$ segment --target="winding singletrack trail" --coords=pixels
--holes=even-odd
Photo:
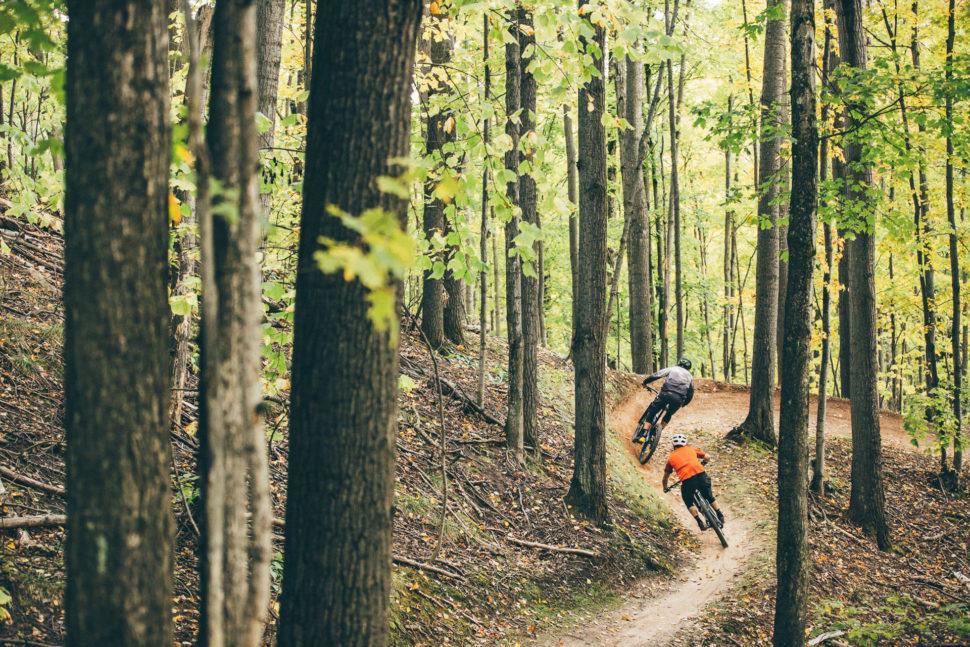
[[[691,405],[679,411],[665,430],[661,446],[648,465],[639,467],[644,478],[657,490],[684,525],[695,533],[701,545],[694,561],[671,579],[645,581],[631,588],[627,601],[617,608],[600,614],[580,627],[538,639],[538,644],[547,647],[642,647],[666,645],[685,625],[685,621],[700,614],[706,606],[732,587],[736,579],[742,575],[750,558],[763,550],[771,549],[771,539],[756,531],[758,520],[738,513],[732,508],[732,502],[719,487],[714,469],[715,492],[727,518],[725,530],[730,547],[723,550],[714,532],[700,532],[681,500],[679,490],[663,493],[661,487],[662,474],[671,434],[702,429],[722,436],[742,421],[747,413],[749,393],[745,387],[721,384],[710,380],[695,380],[697,394]],[[629,440],[640,416],[655,394],[644,389],[635,389],[612,412],[609,418],[610,429],[622,437],[635,464],[639,448]],[[849,401],[831,397],[826,405],[826,436],[851,438]],[[882,413],[881,426],[884,443],[900,448],[913,449],[903,429],[899,415]],[[811,419],[810,434],[814,435],[817,400],[813,395],[810,403]],[[777,426],[778,402],[776,393],[775,412]]]

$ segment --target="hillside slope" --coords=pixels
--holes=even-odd
[[[504,409],[504,348],[499,340],[490,340],[485,415],[447,391],[477,392],[477,352],[452,348],[439,364],[444,382],[447,488],[447,514],[442,521],[442,460],[433,366],[424,347],[407,328],[403,335],[394,539],[395,585],[391,622],[395,644],[492,644],[521,637],[566,620],[569,611],[606,604],[618,590],[648,573],[668,571],[683,555],[684,533],[635,472],[620,442],[610,444],[613,531],[608,533],[572,517],[562,503],[571,472],[572,377],[569,365],[550,353],[542,353],[541,457],[521,467],[501,448],[502,430],[497,423]],[[64,447],[61,371],[62,313],[60,299],[62,248],[59,236],[16,221],[2,220],[0,232],[11,251],[0,259],[0,468],[49,486],[46,491],[0,476],[6,492],[0,495],[1,517],[63,513]],[[0,638],[55,643],[63,641],[63,528],[58,526],[0,531]],[[194,471],[196,393],[188,390],[184,417],[171,434],[175,459],[173,504],[179,532],[175,600],[176,635],[181,644],[191,644],[197,627],[197,583],[194,554],[198,519]],[[287,450],[285,393],[280,394],[266,418],[276,516],[283,518]],[[632,382],[616,375],[610,385],[613,402],[623,398]],[[282,554],[274,562],[274,590],[278,593]]]

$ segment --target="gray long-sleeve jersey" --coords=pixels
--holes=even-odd
[[[683,399],[685,404],[689,402],[693,396],[693,379],[691,373],[687,370],[679,366],[672,366],[663,369],[651,375],[645,379],[644,384],[648,384],[659,379],[666,378],[662,391],[673,393],[679,396]]]

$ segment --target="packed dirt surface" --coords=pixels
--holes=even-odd
[[[689,430],[699,428],[714,432],[722,431],[726,433],[744,420],[748,410],[749,392],[746,386],[722,383],[706,379],[697,379],[695,383],[696,393],[694,402],[679,411],[672,422],[671,429]],[[826,436],[851,439],[851,415],[849,399],[829,397],[826,403]],[[880,416],[880,427],[883,443],[906,449],[914,449],[909,437],[903,429],[901,415],[883,410]],[[816,426],[817,396],[811,395],[809,406],[809,433],[814,435]],[[776,389],[774,400],[774,411],[776,430],[778,424],[780,407],[779,394]],[[645,390],[643,400],[648,404],[654,395]]]
[[[582,627],[539,643],[544,645],[581,646],[642,646],[663,644],[672,639],[687,619],[695,615],[722,592],[730,587],[734,579],[741,574],[750,555],[762,547],[764,541],[753,532],[752,520],[740,516],[722,496],[719,500],[727,519],[725,530],[730,546],[724,550],[714,532],[700,532],[681,499],[679,489],[662,495],[683,524],[697,534],[701,547],[694,563],[686,567],[672,580],[643,582],[631,588],[628,601],[616,609],[600,615]],[[639,390],[633,393],[613,411],[609,419],[610,427],[614,432],[623,435],[633,462],[639,449],[630,440],[626,430],[632,430],[652,396],[649,391]],[[666,447],[661,447],[651,461],[640,469],[644,478],[660,492]],[[677,423],[675,418],[669,430],[691,428]]]
[[[706,436],[721,437],[741,422],[747,413],[749,396],[747,387],[697,379],[695,397],[691,405],[679,411],[666,429],[657,452],[648,464],[640,467],[641,475],[662,495],[684,525],[698,537],[701,547],[694,562],[670,580],[647,580],[631,587],[627,601],[618,608],[602,613],[583,626],[539,640],[540,645],[569,647],[590,646],[652,646],[668,644],[685,626],[685,621],[700,616],[706,607],[732,588],[745,571],[751,557],[769,548],[773,540],[757,527],[761,521],[755,508],[733,500],[715,483],[715,493],[726,516],[725,532],[730,546],[724,550],[713,532],[700,532],[676,489],[663,495],[661,479],[672,433],[689,433],[702,429]],[[655,395],[645,389],[636,389],[610,414],[610,430],[622,437],[634,463],[639,449],[630,439],[641,414]],[[829,397],[826,414],[826,436],[851,439],[851,416],[849,400]],[[880,416],[883,442],[899,448],[913,449],[897,414],[885,412]],[[811,435],[815,433],[817,398],[813,396],[810,402]],[[777,426],[779,404],[776,392],[775,413]]]

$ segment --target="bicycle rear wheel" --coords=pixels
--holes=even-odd
[[[720,521],[716,513],[705,498],[699,492],[695,494],[695,501],[705,517],[709,527],[713,529],[718,537],[723,548],[728,548],[728,543],[722,529]]]

